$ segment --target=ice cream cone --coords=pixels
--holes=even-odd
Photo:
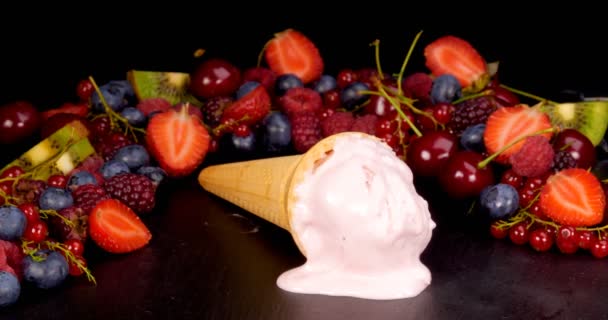
[[[324,158],[331,153],[336,138],[345,135],[353,135],[366,136],[373,140],[377,138],[361,133],[347,132],[330,136],[320,141],[304,154],[238,162],[210,166],[205,168],[199,173],[198,180],[201,186],[206,190],[272,223],[291,232],[299,247],[297,236],[293,234],[290,222],[293,206],[296,201],[295,188]]]

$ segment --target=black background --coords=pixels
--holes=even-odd
[[[513,2],[481,6],[463,3],[449,7],[443,4],[403,3],[399,9],[387,3],[337,4],[333,10],[317,3],[266,4],[202,3],[198,6],[185,6],[172,2],[137,10],[121,5],[106,3],[81,11],[72,6],[66,14],[63,8],[37,8],[36,13],[25,9],[3,10],[0,28],[2,46],[0,65],[2,84],[0,102],[23,98],[32,100],[41,108],[50,108],[75,97],[74,86],[79,79],[92,76],[100,83],[114,79],[123,79],[128,69],[140,69],[190,72],[198,62],[192,55],[196,48],[204,48],[208,51],[202,59],[214,56],[226,58],[242,68],[253,66],[264,45],[275,33],[287,28],[295,28],[306,34],[317,44],[326,63],[326,72],[335,75],[340,69],[374,66],[374,49],[368,45],[377,38],[381,41],[381,60],[385,70],[398,71],[415,34],[422,29],[423,33],[407,71],[423,70],[422,46],[441,35],[452,34],[469,40],[487,60],[501,62],[501,80],[514,87],[549,97],[564,89],[582,90],[587,96],[608,94],[608,51],[604,48],[608,35],[601,8],[594,5],[571,4],[533,10]]]

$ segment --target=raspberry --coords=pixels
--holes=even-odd
[[[165,111],[171,108],[171,103],[166,100],[167,99],[161,98],[149,98],[140,101],[135,107],[142,112],[146,117],[152,113]]]
[[[224,110],[232,104],[233,98],[222,96],[210,98],[202,107],[203,121],[204,123],[212,127],[215,127],[220,124],[222,115]]]
[[[330,115],[324,119],[321,123],[322,133],[324,137],[343,132],[351,130],[352,125],[355,120],[353,114],[350,112],[341,112],[336,112]]]
[[[254,67],[248,69],[243,72],[243,83],[249,81],[255,81],[259,83],[266,88],[269,93],[273,91],[275,83],[277,77],[275,73],[271,70],[267,68],[261,67]]]
[[[458,135],[460,135],[467,127],[481,123],[485,123],[491,113],[495,111],[498,107],[498,105],[494,97],[488,96],[483,96],[464,101],[456,105],[455,110],[450,120],[446,125],[449,130]]]
[[[292,131],[292,141],[296,151],[303,153],[307,151],[320,140],[322,139],[321,124],[319,118],[313,113],[306,113],[299,113],[295,114],[291,117]]]
[[[510,156],[509,160],[515,173],[521,176],[528,177],[536,177],[545,173],[551,169],[555,153],[549,141],[546,137],[539,135],[535,135],[525,139],[524,143],[518,151]]]
[[[417,72],[410,75],[405,78],[403,84],[403,88],[405,95],[415,99],[419,99],[426,102],[430,102],[430,94],[433,80],[430,76],[425,73],[421,72]]]
[[[279,98],[279,102],[285,112],[290,116],[294,114],[302,112],[315,113],[321,109],[323,105],[322,97],[319,93],[312,89],[303,87],[296,87],[288,90],[284,95]]]
[[[155,205],[155,194],[156,188],[150,179],[142,175],[131,173],[126,173],[122,174],[116,175],[104,181],[104,188],[108,195],[112,198],[119,200],[138,214],[143,214],[152,211]]]
[[[72,191],[72,198],[73,196],[75,206],[78,206],[84,210],[84,212],[88,214],[95,206],[101,200],[109,198],[104,188],[99,185],[90,184],[86,184],[76,188],[76,189]]]
[[[561,150],[556,153],[555,154],[553,168],[556,171],[560,171],[564,169],[577,167],[577,163],[576,159],[573,158],[571,153],[566,150]]]
[[[353,131],[366,133],[372,135],[376,135],[376,125],[378,121],[379,117],[374,114],[367,114],[356,118],[350,130]]]
[[[8,241],[0,239],[0,271],[6,271],[11,273],[17,277],[20,281],[23,277],[23,273],[22,262],[24,256],[23,251],[15,242]]]

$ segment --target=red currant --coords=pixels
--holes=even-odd
[[[35,204],[31,203],[23,203],[19,205],[18,206],[18,207],[24,214],[26,218],[27,224],[25,225],[31,225],[35,222],[40,220],[40,216],[39,213],[38,208]]]
[[[501,183],[508,184],[512,186],[517,190],[518,190],[523,186],[524,182],[524,178],[521,176],[517,174],[510,168],[509,168],[502,174],[501,179]]]
[[[530,246],[536,251],[541,252],[548,251],[553,245],[554,241],[553,236],[549,234],[546,230],[542,228],[538,228],[530,232],[529,241]]]
[[[69,259],[66,259],[69,261],[68,264],[69,267],[68,272],[71,276],[77,276],[75,277],[82,275],[84,272],[84,270],[78,267],[78,265],[73,261]],[[83,266],[81,267],[86,268],[87,264],[85,258],[81,256],[75,256],[74,259],[79,261],[78,262]]]
[[[41,220],[37,220],[39,221],[35,221],[31,224],[28,223],[23,234],[23,238],[27,240],[35,243],[39,243],[43,241],[47,238],[48,234],[48,228],[47,223]]]
[[[579,248],[577,238],[578,240],[577,232],[574,227],[566,226],[562,226],[557,230],[556,237],[556,244],[561,253],[568,254],[572,254],[576,252]]]
[[[50,187],[62,188],[63,190],[67,184],[68,178],[64,175],[59,174],[55,174],[50,176],[47,181],[47,185]]]
[[[94,91],[94,87],[90,80],[88,79],[84,79],[80,81],[79,81],[76,88],[76,92],[81,101],[88,101],[93,93]]]
[[[496,223],[491,224],[490,229],[490,233],[494,238],[498,239],[502,239],[506,238],[509,234],[509,229],[507,228],[502,228],[498,227],[498,222],[494,222]]]
[[[323,97],[323,105],[325,108],[332,109],[336,109],[340,107],[341,105],[340,95],[340,91],[338,89],[334,89],[323,93],[322,99]]]
[[[433,114],[433,116],[438,123],[442,124],[446,124],[451,120],[453,112],[454,112],[455,108],[452,104],[446,103],[439,103],[434,106],[432,110]]]
[[[597,238],[594,234],[594,233],[588,230],[581,230],[577,232],[577,242],[579,248],[587,250],[590,249],[594,242]]]
[[[392,134],[396,131],[397,127],[397,123],[391,119],[383,117],[376,122],[376,135],[379,137],[388,134]]]
[[[599,258],[603,258],[607,256],[608,256],[608,240],[604,239],[599,239],[599,238],[594,240],[590,248],[591,253],[594,257]]]
[[[336,78],[337,84],[338,87],[342,89],[346,87],[354,82],[358,80],[358,78],[357,74],[354,70],[350,69],[342,69],[338,74]]]
[[[530,232],[527,228],[527,224],[524,220],[512,226],[509,230],[509,237],[511,241],[515,244],[520,245],[522,245],[528,242],[530,236]]]
[[[84,250],[85,249],[84,244],[81,240],[72,238],[70,239],[65,239],[64,244],[68,250],[76,256],[83,256]]]
[[[251,134],[251,130],[249,126],[245,124],[241,124],[237,126],[233,131],[234,134],[239,137],[246,137],[250,135]]]
[[[2,171],[2,173],[0,175],[0,179],[9,178],[13,178],[17,177],[21,175],[26,172],[19,166],[12,166]]]

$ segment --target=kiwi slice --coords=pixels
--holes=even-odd
[[[608,101],[595,100],[591,101],[587,101],[568,103],[547,104],[541,109],[548,114],[553,125],[557,126],[561,129],[570,128],[576,129],[588,137],[591,142],[596,146],[601,142],[608,127]]]
[[[163,98],[173,105],[180,103],[184,103],[188,102],[198,106],[203,104],[189,93],[190,76],[188,73],[176,72],[143,71],[141,70],[131,70],[127,72],[127,78],[133,87],[136,95],[139,100],[150,98]]]

